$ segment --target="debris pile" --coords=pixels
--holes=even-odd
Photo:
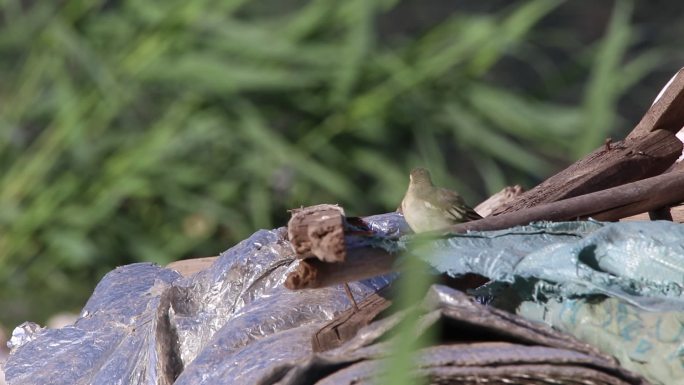
[[[347,218],[342,207],[322,205],[294,210],[288,228],[262,230],[215,258],[165,268],[149,264],[133,264],[116,269],[104,277],[74,324],[53,330],[23,325],[24,338],[14,344],[4,370],[11,385],[120,383],[125,384],[368,384],[388,370],[396,328],[411,312],[419,315],[415,336],[430,332],[436,339],[416,352],[416,365],[406,375],[427,377],[428,383],[513,383],[672,384],[684,377],[682,318],[684,307],[684,229],[678,204],[684,201],[684,170],[677,160],[682,153],[682,142],[675,136],[684,126],[684,70],[679,71],[633,131],[622,141],[609,140],[591,154],[525,193],[518,187],[506,189],[475,209],[485,218],[458,224],[438,232],[412,234],[399,212],[363,218]],[[400,269],[404,258],[420,259],[441,283],[435,283],[411,309],[397,309],[392,283],[416,273]],[[647,219],[626,223],[609,221]]]

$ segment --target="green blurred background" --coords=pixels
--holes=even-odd
[[[508,184],[531,186],[601,144],[608,135],[619,139],[635,124],[664,84],[683,63],[684,1],[541,1],[351,0],[342,1],[82,0],[42,1],[0,0],[0,323],[10,328],[26,319],[44,322],[49,315],[64,310],[78,312],[100,278],[115,266],[144,260],[163,264],[183,258],[215,255],[259,229],[284,225],[289,208],[320,203],[341,203],[352,216],[394,211],[405,191],[408,169],[419,164],[430,168],[439,184],[458,189],[473,205]]]

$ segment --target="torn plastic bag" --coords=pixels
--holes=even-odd
[[[283,228],[272,231],[261,230],[222,254],[210,268],[188,278],[183,278],[175,271],[144,263],[125,266],[108,273],[98,285],[75,324],[59,329],[45,329],[26,339],[26,343],[14,347],[5,366],[7,382],[12,385],[27,384],[251,384],[278,365],[303,359],[311,353],[311,334],[336,314],[351,307],[342,287],[292,292],[281,286],[286,275],[297,264]],[[391,214],[365,218],[372,230],[389,239],[396,239],[406,227],[401,216]],[[363,298],[388,283],[394,277],[390,275],[349,284],[356,298]]]

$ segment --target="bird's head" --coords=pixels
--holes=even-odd
[[[423,168],[414,168],[410,174],[410,183],[421,186],[432,186],[432,183],[430,173],[427,169]]]

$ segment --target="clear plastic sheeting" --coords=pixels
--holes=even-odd
[[[5,366],[6,381],[10,384],[167,384],[172,382],[173,372],[163,367],[172,344],[168,332],[160,335],[168,321],[160,312],[167,306],[163,295],[180,276],[174,271],[161,268],[151,264],[142,263],[123,266],[109,273],[98,285],[75,324],[59,329],[45,329],[37,332],[33,339],[13,349]]]
[[[289,291],[283,287],[284,278],[295,266],[293,252],[283,229],[274,232],[262,231],[223,254],[213,267],[176,286],[178,298],[189,298],[173,302],[183,305],[173,308],[173,322],[179,335],[181,356],[186,367],[175,384],[251,384],[270,373],[275,365],[301,360],[311,354],[311,334],[338,313],[352,307],[341,286],[301,291]],[[390,282],[385,276],[349,284],[354,296],[359,299],[371,294]]]
[[[341,286],[292,292],[283,287],[284,277],[298,265],[283,228],[270,231],[262,230],[222,254],[211,267],[185,279],[178,272],[143,262],[118,268],[103,278],[75,323],[60,329],[20,328],[5,368],[7,382],[12,385],[47,384],[288,384],[313,383],[314,376],[324,384],[338,379],[344,383],[368,382],[379,372],[390,347],[382,337],[401,320],[402,312],[370,324],[337,350],[314,355],[311,348],[311,335],[339,313],[351,306]],[[543,223],[500,231],[463,234],[425,242],[403,235],[407,230],[401,215],[393,213],[364,219],[374,233],[373,244],[393,250],[407,249],[442,272],[455,275],[475,272],[495,280],[483,293],[496,294],[496,286],[508,285],[505,293],[514,293],[529,317],[552,324],[616,356],[626,365],[664,384],[662,372],[681,363],[679,317],[675,313],[682,310],[681,286],[684,281],[684,226],[667,222],[650,222],[606,224],[595,222]],[[489,374],[492,381],[538,378],[540,383],[557,378],[584,378],[597,384],[643,384],[647,383],[625,371],[592,346],[511,313],[478,304],[460,292],[434,285],[423,304],[433,324],[439,319],[451,333],[460,333],[469,340],[478,335],[496,336],[512,346],[492,345],[490,340],[478,346],[433,347],[420,352],[418,371],[439,381],[477,379]],[[647,342],[657,344],[660,337],[669,341],[665,350],[673,361],[664,365],[651,359],[643,344],[625,338],[623,332],[605,333],[606,341],[590,341],[591,329],[563,318],[568,299],[585,300],[591,305],[617,300],[615,309],[628,303],[636,321],[646,309],[673,313],[675,318],[652,318],[632,338],[647,338],[651,328],[663,331]],[[349,284],[358,301],[387,284],[394,275]],[[609,321],[601,317],[589,319],[605,309],[585,308],[575,319],[598,325]],[[494,301],[502,304],[510,298],[501,294]],[[620,349],[630,352],[627,356],[616,354]],[[630,366],[625,360],[645,363]],[[607,309],[606,317],[618,317]]]
[[[311,353],[311,333],[335,315],[351,306],[342,287],[292,292],[282,286],[285,277],[297,264],[283,228],[271,231],[261,230],[222,254],[210,268],[188,278],[182,278],[176,271],[145,263],[128,265],[110,272],[99,284],[75,324],[59,329],[47,329],[33,333],[21,344],[14,346],[5,367],[7,383],[14,385],[25,384],[249,384],[273,374],[273,370],[281,365],[303,359]],[[406,225],[400,215],[388,214],[364,219],[379,237],[397,238]],[[358,300],[376,291],[390,281],[389,275],[349,284],[353,293]]]

